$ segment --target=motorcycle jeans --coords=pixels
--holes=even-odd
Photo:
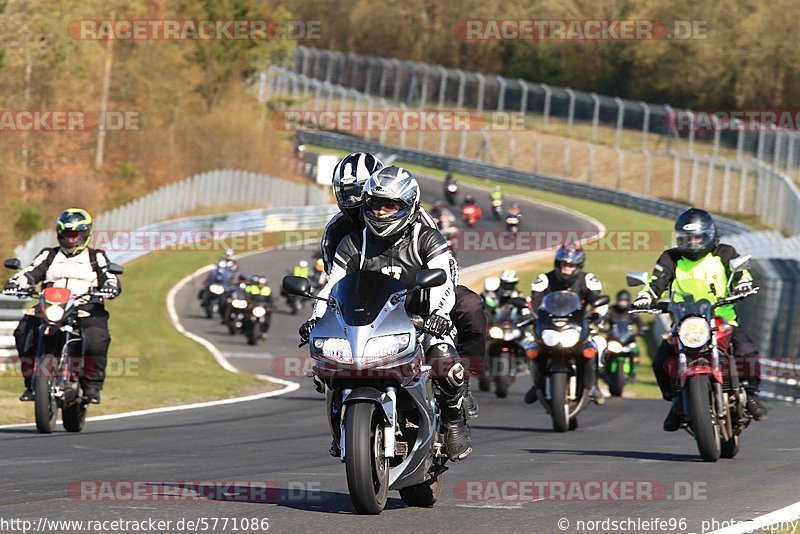
[[[73,364],[79,375],[81,383],[86,385],[90,384],[101,390],[105,377],[108,350],[111,340],[108,328],[108,313],[102,308],[96,307],[90,311],[91,316],[79,319],[80,326],[83,338],[83,355],[81,359]],[[34,316],[25,316],[20,322],[14,332],[15,344],[20,360],[22,373],[26,388],[31,387],[31,378],[34,368],[34,361],[37,345],[37,334],[40,320]]]
[[[758,358],[759,351],[756,345],[746,332],[740,327],[734,327],[732,337],[738,374],[740,381],[744,382],[747,389],[758,391],[760,384],[760,364]],[[669,376],[675,374],[670,370],[677,369],[677,364],[673,362],[677,357],[672,345],[665,340],[660,345],[653,360],[653,370],[664,400],[671,400],[677,389],[676,376]]]
[[[451,339],[447,337],[443,340],[426,335],[423,344],[426,356],[426,363],[432,367],[431,373],[432,379],[440,392],[440,405],[444,422],[449,423],[455,422],[463,417],[462,404],[466,389],[467,374]]]
[[[450,314],[450,318],[458,333],[457,338],[456,351],[469,374],[478,375],[482,374],[486,349],[487,316],[484,307],[484,301],[479,295],[462,285],[458,285],[456,289],[456,298],[454,307]]]

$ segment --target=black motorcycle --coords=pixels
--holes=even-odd
[[[3,293],[23,299],[37,298],[39,303],[31,309],[39,320],[33,374],[31,378],[31,387],[34,399],[35,422],[38,433],[52,433],[55,427],[59,409],[61,409],[64,428],[69,432],[79,432],[84,428],[88,403],[80,383],[80,371],[83,364],[82,333],[79,319],[90,315],[81,307],[103,302],[104,294],[95,292],[78,295],[66,288],[48,287],[39,292],[34,290]],[[11,259],[4,262],[6,268],[19,270],[21,266],[19,260]],[[107,267],[110,273],[118,275],[123,274],[123,267],[112,263]]]
[[[543,358],[543,376],[537,379],[537,394],[544,408],[551,415],[554,431],[559,432],[576,429],[578,425],[577,416],[589,401],[588,391],[594,384],[584,384],[583,365],[593,365],[592,359],[598,356],[598,348],[591,337],[590,322],[599,319],[595,314],[587,316],[580,299],[575,293],[567,291],[556,291],[545,296],[535,319],[529,319],[520,324],[535,322],[533,340],[524,344],[529,359]],[[595,308],[606,304],[611,300],[606,294],[594,301]]]
[[[444,195],[446,200],[449,204],[453,206],[457,204],[457,200],[458,186],[454,180],[450,182],[446,182],[444,186]]]
[[[518,302],[505,304],[497,308],[489,326],[486,353],[487,363],[484,371],[492,380],[495,386],[495,393],[498,398],[506,398],[510,385],[514,382],[516,375],[525,370],[526,365],[525,350],[522,343],[525,338],[531,336],[527,329],[516,324],[521,320],[520,310],[526,306],[526,299],[513,299]]]
[[[201,290],[198,296],[201,301],[201,306],[204,310],[207,318],[212,318],[215,311],[219,312],[222,316],[226,296],[231,280],[233,273],[229,267],[220,262],[210,274],[206,280],[205,285]]]
[[[272,306],[270,298],[265,296],[248,294],[246,299],[247,305],[243,314],[244,316],[242,329],[249,345],[256,345],[258,340],[265,336],[271,324]]]
[[[604,377],[609,386],[609,390],[612,396],[621,396],[627,383],[635,379],[636,364],[638,361],[639,351],[633,327],[633,322],[613,321],[606,337],[608,342],[603,358],[605,362]]]

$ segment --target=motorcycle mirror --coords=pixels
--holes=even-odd
[[[309,296],[311,285],[309,280],[305,277],[293,276],[287,276],[282,279],[282,287],[285,292],[292,295],[305,297]]]
[[[16,258],[12,258],[10,259],[6,259],[3,264],[5,268],[13,270],[19,270],[21,267],[21,262]]]
[[[647,285],[649,277],[648,273],[644,272],[635,272],[627,274],[626,279],[628,286],[633,287]]]
[[[593,304],[594,307],[598,307],[603,306],[609,304],[611,298],[607,295],[601,295]]]
[[[110,263],[108,266],[108,272],[115,275],[121,275],[124,273],[124,269],[121,265],[114,263]]]
[[[426,269],[418,272],[415,279],[417,287],[422,288],[430,288],[439,286],[445,283],[447,279],[447,275],[443,269]]]
[[[742,256],[738,256],[730,260],[729,264],[731,272],[735,272],[743,270],[748,266],[749,261],[752,257],[749,255],[744,255]]]

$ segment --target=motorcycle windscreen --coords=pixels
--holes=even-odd
[[[560,317],[564,317],[568,316],[582,308],[580,299],[575,293],[568,291],[556,291],[545,296],[542,303],[542,308],[552,316]]]
[[[232,273],[230,269],[217,267],[212,274],[212,281],[216,283],[223,283],[227,282],[230,277]]]
[[[382,273],[374,271],[357,271],[347,275],[333,287],[331,295],[339,305],[345,323],[352,326],[364,326],[372,323],[386,304],[390,296],[400,291],[406,290],[406,286],[398,280]]]
[[[701,279],[677,279],[673,282],[672,289],[672,293],[670,299],[670,309],[677,318],[689,315],[710,316],[711,306],[711,302],[715,302],[717,299],[706,281]]]
[[[496,313],[495,317],[495,321],[499,323],[511,322],[515,323],[518,322],[520,315],[518,310],[516,307],[502,306]]]
[[[632,323],[627,323],[615,322],[612,326],[611,330],[611,334],[612,338],[618,340],[623,343],[628,343],[629,339],[633,337]]]

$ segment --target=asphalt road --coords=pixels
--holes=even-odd
[[[520,401],[529,381],[523,376],[504,400],[476,391],[482,414],[472,425],[475,450],[466,461],[449,466],[441,499],[432,509],[406,508],[394,492],[386,511],[378,517],[354,517],[342,464],[326,454],[330,439],[324,416],[324,401],[304,379],[298,392],[269,399],[203,409],[89,423],[84,433],[41,436],[29,428],[0,429],[0,532],[21,532],[8,520],[25,519],[41,532],[134,531],[133,525],[91,525],[88,521],[171,521],[167,524],[138,525],[140,532],[266,532],[292,532],[413,531],[436,532],[701,532],[734,520],[744,520],[793,503],[798,500],[796,459],[800,450],[796,408],[773,405],[770,418],[746,430],[738,458],[707,464],[699,460],[693,440],[685,433],[665,434],[659,427],[668,407],[665,402],[610,399],[604,407],[589,406],[581,416],[578,431],[555,435],[541,405],[526,406]],[[176,299],[184,326],[214,342],[237,367],[248,372],[290,375],[298,371],[285,363],[306,356],[296,345],[296,329],[304,318],[277,311],[268,339],[255,348],[247,346],[243,337],[230,337],[216,320],[202,319],[195,297],[197,286],[188,284]],[[311,254],[307,251],[282,251],[248,257],[241,262],[244,269],[268,274],[275,286],[293,261]],[[587,227],[562,213],[523,205],[526,228]],[[486,253],[460,253],[461,265],[487,260]],[[83,525],[56,525],[40,519],[84,521]],[[615,527],[605,520],[626,521]]]

